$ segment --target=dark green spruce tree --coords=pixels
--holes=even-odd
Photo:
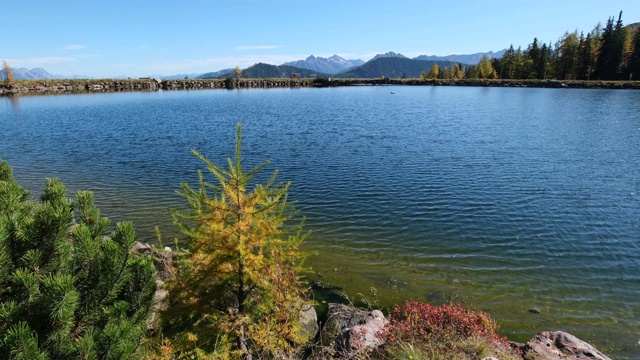
[[[512,44],[508,49],[503,55],[500,59],[500,67],[498,72],[498,76],[502,79],[511,79],[514,58],[516,53]]]
[[[118,223],[113,232],[108,232],[109,222],[94,205],[92,193],[80,190],[72,201],[66,198],[66,188],[57,179],[48,179],[40,202],[32,201],[29,193],[13,179],[11,166],[0,160],[0,359],[129,359],[137,355],[145,335],[155,287],[155,269],[151,257],[132,252],[136,237],[132,224],[128,222]]]
[[[591,76],[592,68],[591,64],[593,63],[592,54],[593,54],[592,45],[591,35],[589,32],[585,38],[581,32],[578,51],[577,66],[577,79],[582,80],[589,80]]]
[[[626,33],[623,27],[622,18],[622,10],[614,27],[614,17],[610,17],[602,34],[602,41],[596,70],[597,76],[604,80],[619,80],[621,76],[624,53],[624,45]]]
[[[540,54],[538,58],[535,63],[535,70],[538,76],[538,79],[546,79],[547,75],[547,66],[549,62],[552,49],[545,42],[540,49]]]
[[[525,77],[530,78],[539,79],[543,76],[538,70],[538,65],[541,60],[542,55],[540,47],[539,48],[537,37],[534,39],[532,44],[530,44],[526,52],[526,56],[527,60],[526,59],[527,68],[526,70],[527,76]]]

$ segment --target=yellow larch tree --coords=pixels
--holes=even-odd
[[[171,304],[167,319],[172,319],[173,326],[183,327],[182,338],[174,341],[178,348],[196,347],[200,351],[244,359],[290,356],[295,349],[292,344],[302,343],[299,320],[300,312],[305,305],[306,288],[299,277],[305,255],[299,248],[307,233],[302,232],[302,224],[294,221],[296,213],[287,197],[289,183],[275,183],[277,170],[265,184],[253,184],[254,175],[267,166],[269,161],[248,171],[243,170],[241,160],[241,124],[238,125],[234,160],[228,159],[228,169],[221,168],[196,151],[191,152],[202,161],[216,181],[212,183],[206,181],[203,172],[199,170],[199,190],[183,183],[179,194],[188,200],[191,209],[187,211],[171,211],[183,235],[183,255],[174,268],[175,276],[169,288]]]

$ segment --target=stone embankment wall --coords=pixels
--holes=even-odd
[[[175,90],[219,89],[278,88],[325,87],[380,85],[447,86],[518,87],[573,88],[628,89],[640,89],[640,81],[569,81],[541,80],[494,80],[472,79],[447,80],[439,79],[430,80],[410,79],[390,79],[386,78],[366,79],[353,79],[319,78],[313,79],[291,78],[269,79],[242,79],[225,80],[217,79],[199,79],[165,80],[146,79],[126,80],[24,80],[8,85],[0,82],[0,95],[7,95],[18,94],[22,95],[41,94],[82,93],[103,92]]]
[[[124,80],[34,80],[19,81],[9,85],[0,83],[0,95],[20,94],[71,93],[134,91],[179,90],[214,89],[237,88],[284,88],[317,86],[319,82],[312,79],[233,79],[228,84],[226,80],[212,79],[205,79],[163,80],[159,81],[152,79]]]
[[[307,87],[317,86],[315,79],[294,79],[282,78],[280,79],[232,79],[228,84],[226,80],[211,79],[193,80],[162,80],[161,85],[163,90],[203,89],[245,88],[284,88]]]
[[[162,87],[158,82],[151,80],[22,80],[9,85],[0,83],[0,95],[21,94],[19,95],[30,94],[61,93],[109,92],[126,91],[153,91],[158,90]]]

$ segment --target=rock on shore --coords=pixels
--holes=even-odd
[[[544,331],[532,338],[525,346],[525,356],[527,356],[542,360],[582,360],[586,359],[599,360],[612,360],[591,345],[566,332],[560,331]]]

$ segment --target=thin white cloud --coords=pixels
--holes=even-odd
[[[260,45],[258,46],[237,46],[233,49],[238,50],[256,50],[275,49],[281,48],[284,46],[278,45]]]
[[[15,67],[20,66],[28,66],[49,64],[73,62],[77,60],[75,57],[39,57],[35,58],[13,59],[7,59],[7,62],[11,64]]]
[[[68,50],[76,50],[85,49],[85,46],[81,45],[75,44],[73,45],[65,45],[63,48],[63,49]]]

